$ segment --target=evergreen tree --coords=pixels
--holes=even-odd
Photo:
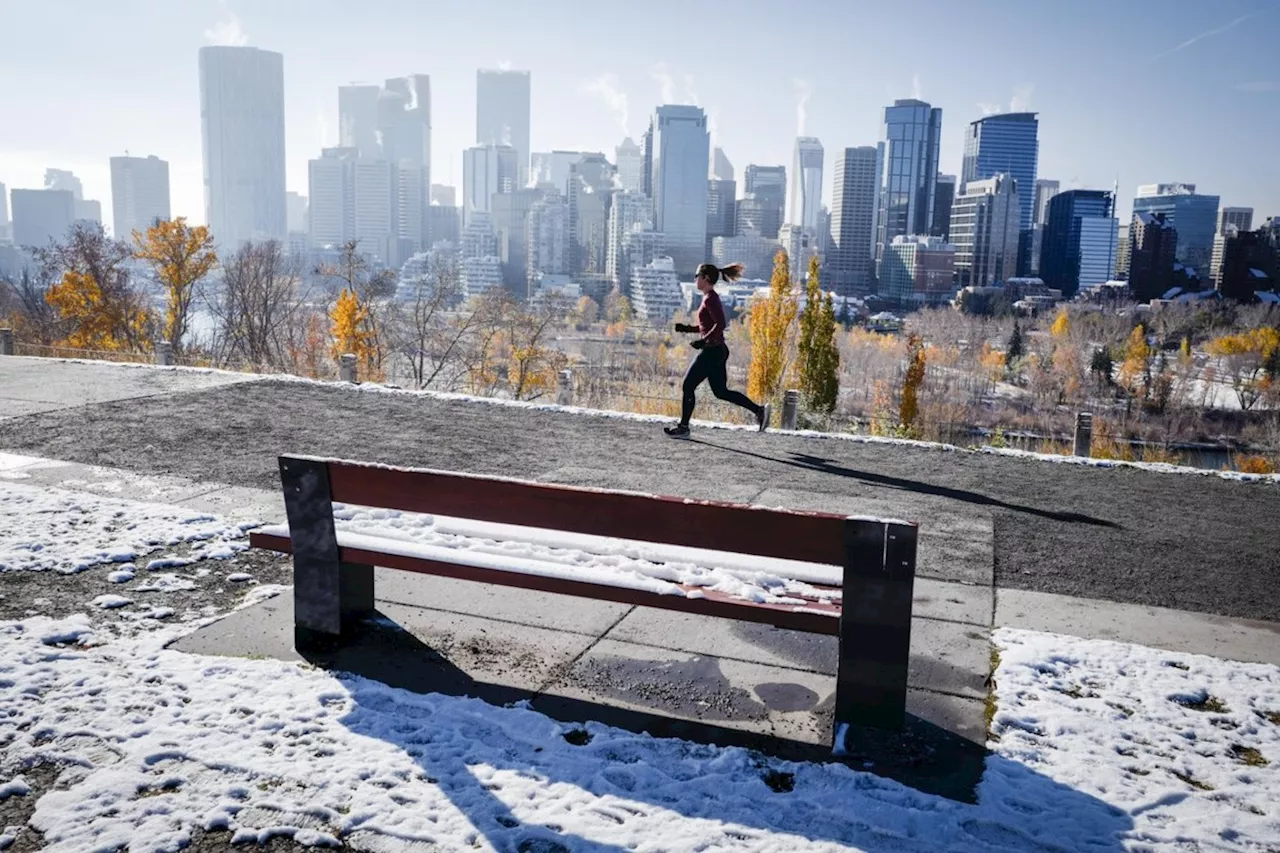
[[[1014,326],[1006,347],[1006,363],[1011,366],[1014,361],[1025,356],[1025,345],[1019,324],[1015,321]]]
[[[810,411],[828,414],[834,410],[837,401],[839,354],[834,338],[835,334],[834,306],[830,294],[824,298],[821,290],[818,257],[811,258],[806,289],[806,305],[801,315],[798,346],[799,376],[800,388],[806,408]]]

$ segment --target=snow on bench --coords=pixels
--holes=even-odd
[[[289,524],[253,531],[251,545],[293,555],[295,580],[295,643],[301,651],[333,647],[374,609],[373,566],[759,623],[841,638],[836,704],[836,723],[900,727],[904,719],[917,527],[905,522],[541,484],[519,480],[306,457],[279,458]]]

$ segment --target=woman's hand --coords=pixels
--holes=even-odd
[[[699,339],[691,341],[690,346],[696,350],[700,350],[704,348],[706,344],[705,340]]]
[[[700,331],[699,327],[681,323],[676,323],[674,328],[677,333],[697,333]]]

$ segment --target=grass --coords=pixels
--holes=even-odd
[[[1231,753],[1233,758],[1248,766],[1255,767],[1263,767],[1268,766],[1270,762],[1264,757],[1260,751],[1255,748],[1242,746],[1237,744],[1231,747]]]
[[[993,645],[990,651],[990,673],[988,678],[989,684],[988,692],[984,702],[984,717],[987,737],[987,741],[999,741],[999,736],[993,732],[993,723],[997,708],[995,693],[996,686],[994,676],[1001,662],[1000,649]]]
[[[1280,711],[1270,711],[1263,714],[1268,721],[1273,725],[1280,726]]]
[[[1214,791],[1213,786],[1195,779],[1192,775],[1181,773],[1175,770],[1170,770],[1171,774],[1186,784],[1200,791]]]

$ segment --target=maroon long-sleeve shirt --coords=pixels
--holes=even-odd
[[[709,346],[724,345],[725,314],[718,294],[714,289],[705,293],[697,314],[697,320],[701,339]]]

